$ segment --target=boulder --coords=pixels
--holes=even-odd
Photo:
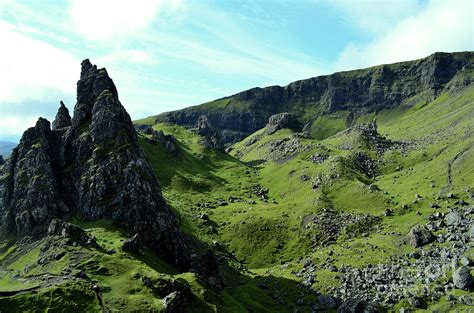
[[[456,288],[464,290],[471,290],[472,288],[473,283],[473,279],[471,274],[469,268],[465,266],[461,266],[453,272],[453,282],[456,287]]]
[[[410,230],[410,231],[408,235],[408,243],[412,246],[416,248],[416,247],[420,247],[430,243],[434,241],[436,238],[431,231],[423,227],[415,227]]]
[[[99,247],[95,240],[95,238],[91,237],[80,227],[67,222],[60,219],[53,219],[50,223],[48,227],[47,233],[49,237],[55,236],[67,239],[69,243],[75,244],[88,245],[96,247]]]
[[[455,226],[459,224],[462,220],[462,217],[460,213],[456,211],[451,211],[453,212],[449,212],[445,217],[446,224],[449,226]]]
[[[187,312],[187,300],[185,296],[180,292],[179,291],[175,291],[166,296],[163,300],[164,309],[163,312],[170,313],[183,313]]]
[[[359,299],[346,299],[341,305],[338,309],[338,313],[357,313],[361,312],[366,313],[376,313],[381,311],[378,309],[378,305]]]
[[[125,240],[122,245],[122,250],[125,251],[140,254],[141,244],[138,232],[137,234],[136,234],[130,238]]]

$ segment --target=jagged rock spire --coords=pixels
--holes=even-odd
[[[43,118],[39,118],[35,126],[25,131],[18,146],[13,150],[11,156],[6,165],[6,180],[2,203],[4,215],[0,217],[0,234],[11,233],[22,235],[38,235],[46,231],[48,223],[54,216],[59,217],[67,211],[62,199],[57,175],[58,163],[58,141],[55,133],[51,131],[49,121]]]
[[[71,126],[71,117],[69,113],[69,111],[63,102],[64,101],[60,101],[60,106],[57,113],[56,117],[52,124],[52,129],[55,130],[61,129],[65,127]]]
[[[81,64],[81,72],[80,79],[77,84],[77,103],[74,110],[74,115],[72,119],[72,125],[76,127],[80,125],[84,122],[89,122],[92,117],[92,111],[97,98],[103,93],[113,97],[115,102],[118,102],[118,94],[115,85],[105,69],[97,69],[97,65],[92,65],[88,59],[85,59]]]
[[[71,126],[60,132],[51,130],[48,120],[40,118],[35,127],[26,131],[18,147],[14,150],[6,171],[7,176],[0,214],[0,225],[4,232],[20,235],[39,235],[46,232],[46,227],[52,219],[76,216],[87,220],[110,219],[130,233],[138,233],[143,243],[151,247],[159,256],[173,264],[180,270],[192,270],[205,275],[215,288],[219,288],[221,280],[215,264],[206,257],[203,262],[198,260],[189,247],[189,242],[179,229],[175,218],[161,194],[160,185],[141,148],[130,117],[118,99],[117,90],[104,68],[99,70],[87,60],[83,60],[80,79],[77,84],[77,100]],[[64,125],[61,121],[66,117],[66,108],[61,104],[54,128]]]

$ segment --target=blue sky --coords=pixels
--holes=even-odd
[[[436,51],[453,51],[474,50],[474,0],[376,0],[334,1],[328,0],[258,1],[138,0],[130,1],[120,0],[20,1],[0,0],[0,140],[16,141],[27,127],[32,126],[40,115],[52,120],[59,105],[59,100],[63,100],[72,113],[75,102],[75,87],[79,75],[81,59],[88,58],[100,67],[106,67],[118,88],[120,100],[134,119],[198,104],[257,86],[284,85],[292,81],[339,71],[424,57]]]

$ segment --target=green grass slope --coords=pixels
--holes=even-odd
[[[147,135],[139,134],[140,143],[161,184],[165,198],[179,218],[181,229],[208,245],[221,260],[221,268],[228,287],[220,295],[206,289],[193,273],[179,273],[146,250],[138,256],[122,251],[119,246],[130,236],[113,227],[110,221],[87,222],[73,221],[95,237],[100,247],[66,246],[64,255],[45,264],[40,263],[46,239],[36,242],[3,241],[0,245],[0,308],[1,312],[64,310],[93,311],[161,311],[163,295],[143,284],[144,276],[163,284],[174,279],[189,287],[193,295],[189,312],[278,312],[311,311],[311,303],[316,303],[315,294],[299,287],[302,278],[294,275],[309,258],[318,269],[312,289],[321,292],[329,292],[341,284],[340,275],[326,268],[329,258],[335,267],[349,266],[357,268],[401,258],[415,250],[405,242],[406,235],[413,226],[426,223],[427,217],[434,212],[446,212],[459,199],[474,201],[474,85],[458,87],[453,80],[453,86],[430,101],[422,96],[413,98],[403,106],[355,117],[354,123],[377,120],[379,133],[398,145],[380,152],[356,131],[345,131],[347,115],[343,112],[318,121],[312,129],[313,136],[296,134],[286,128],[270,135],[263,129],[233,145],[230,153],[203,148],[198,135],[180,126],[145,120],[139,122],[176,137],[180,152],[179,156],[171,156],[160,142],[152,142]],[[468,311],[469,307],[448,303],[446,296],[438,300],[427,300],[419,311],[448,310]],[[331,217],[343,226],[335,230],[325,222],[319,223],[325,216]],[[375,173],[359,161],[361,155],[375,163]],[[468,295],[465,291],[451,290],[447,294]],[[387,209],[393,210],[393,216],[384,216]],[[397,303],[393,310],[410,304]],[[437,203],[440,207],[434,210],[429,203]],[[453,193],[457,198],[446,198],[447,193]],[[51,248],[50,254],[61,253]]]
[[[152,163],[162,183],[165,196],[182,218],[183,225],[190,233],[232,255],[241,266],[259,275],[269,275],[295,280],[290,271],[301,269],[300,260],[307,257],[322,265],[330,254],[336,266],[348,265],[356,267],[386,262],[394,257],[402,257],[414,249],[405,243],[405,236],[414,225],[426,223],[426,218],[435,211],[446,212],[456,200],[444,198],[449,192],[469,202],[474,193],[474,173],[470,165],[474,160],[473,141],[474,91],[472,87],[446,92],[429,102],[422,98],[412,105],[358,117],[356,123],[377,119],[379,132],[390,140],[404,142],[403,148],[389,150],[380,156],[355,134],[340,132],[321,140],[296,136],[288,129],[267,136],[264,130],[259,131],[233,146],[230,155],[203,149],[197,144],[198,140],[191,132],[180,127],[160,124],[153,127],[176,135],[187,151],[185,161],[176,160],[173,171],[164,163],[167,156],[163,153]],[[333,208],[342,214],[368,217],[368,223],[353,222],[343,229],[329,246],[324,243],[325,230],[306,226],[309,218],[317,215],[326,208]],[[362,152],[379,161],[377,177],[365,176],[353,163],[355,151]],[[296,138],[300,146],[306,147],[296,153],[277,157],[273,143]],[[337,274],[321,269],[314,285],[315,289],[323,291],[338,285]],[[144,147],[151,161],[158,154],[144,143]],[[324,156],[325,160],[320,164],[309,161],[313,155]],[[212,226],[198,217],[203,214],[209,215]],[[385,209],[393,209],[394,216],[384,217]],[[263,199],[257,190],[268,190],[267,196]],[[225,199],[229,204],[220,207],[218,199]],[[441,206],[436,210],[430,208],[430,202]],[[320,187],[313,188],[315,181],[320,181]],[[187,183],[173,185],[173,181],[183,181]],[[238,199],[229,203],[229,197]],[[195,184],[203,188],[196,191]]]

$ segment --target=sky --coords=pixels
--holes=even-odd
[[[71,0],[67,1],[39,0],[20,1],[0,0],[0,140],[18,141],[25,129],[34,125],[39,116],[53,120],[62,99],[72,113],[75,103],[76,83],[79,77],[81,60],[88,58],[99,67],[105,67],[117,86],[120,100],[133,119],[137,119],[206,102],[257,86],[284,85],[296,80],[347,70],[425,57],[437,51],[448,52],[474,50],[474,0],[253,0]]]

